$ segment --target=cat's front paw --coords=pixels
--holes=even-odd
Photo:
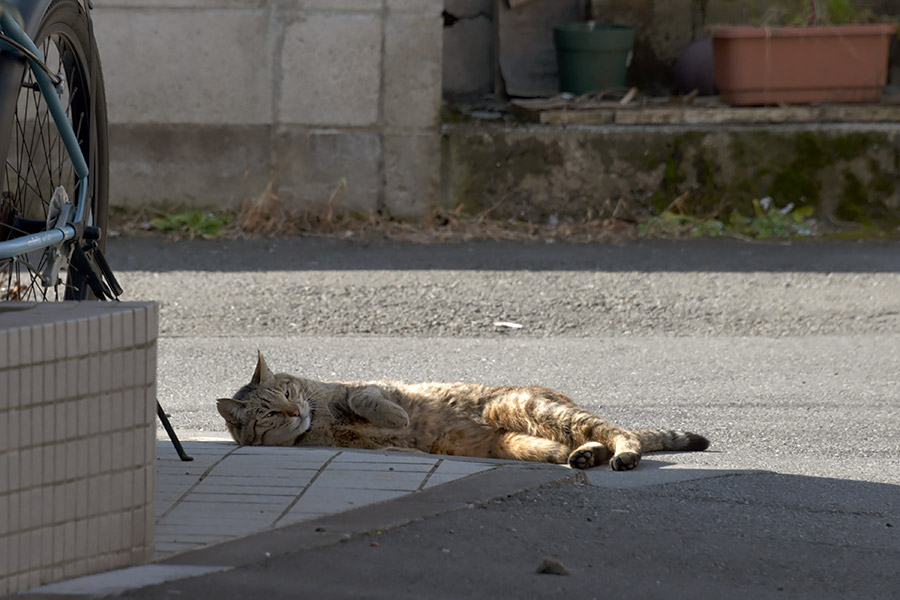
[[[401,406],[396,406],[396,410],[386,410],[382,415],[383,426],[390,428],[394,428],[398,429],[406,427],[409,425],[409,418],[407,413]]]
[[[610,465],[613,470],[621,471],[634,469],[640,461],[641,455],[635,452],[629,452],[625,451],[615,455],[610,462]]]

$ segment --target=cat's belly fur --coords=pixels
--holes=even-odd
[[[332,427],[333,438],[329,444],[342,447],[366,449],[383,449],[387,448],[416,450],[427,453],[479,457],[492,457],[494,444],[499,432],[495,428],[474,422],[457,418],[440,420],[433,415],[427,419],[421,419],[414,409],[410,415],[410,425],[400,429],[383,428],[368,424],[355,423],[344,425],[336,422]]]

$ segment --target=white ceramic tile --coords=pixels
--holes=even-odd
[[[7,436],[9,449],[14,452],[21,447],[20,440],[20,434],[19,421],[21,411],[16,409],[6,412],[6,432],[0,432],[0,434],[3,434]],[[19,485],[16,482],[15,487],[10,483],[10,489],[14,489]],[[10,463],[10,469],[13,467]]]
[[[88,540],[89,534],[88,523],[87,519],[82,519],[75,522],[75,538],[76,536],[75,547],[76,557],[81,559],[87,556]]]
[[[136,310],[131,310],[121,314],[121,326],[120,324],[122,338],[120,347],[130,347],[134,345],[135,341],[135,333],[134,329],[135,315]]]
[[[62,559],[60,562],[64,563],[73,560],[77,559],[76,550],[76,528],[74,520],[68,520],[63,526],[63,546]]]
[[[139,386],[143,386],[148,383],[147,374],[147,353],[146,349],[136,349],[134,354],[135,362],[134,383]]]
[[[57,356],[57,347],[64,347],[64,338],[59,339],[56,334],[56,324],[52,323],[48,323],[41,326],[42,344],[42,362],[47,362],[55,360]]]
[[[45,442],[44,429],[42,421],[43,415],[43,406],[35,406],[29,411],[30,419],[29,429],[31,433],[32,445],[39,446]]]
[[[7,452],[7,466],[8,488],[10,491],[15,492],[22,489],[20,477],[20,469],[21,453],[18,451]],[[11,515],[12,522],[15,523],[18,517]]]
[[[21,448],[25,448],[31,445],[31,408],[27,406],[23,406],[19,411],[16,411],[15,416],[17,424],[19,438],[18,445]]]
[[[101,320],[100,316],[93,316],[87,318],[87,327],[88,351],[90,355],[95,355],[102,351],[101,342]]]
[[[135,311],[134,324],[134,342],[136,346],[143,345],[148,341],[147,330],[147,322],[146,309],[139,309]]]
[[[54,481],[61,482],[67,478],[67,455],[68,443],[61,441],[55,444],[53,448],[54,462]]]
[[[26,407],[32,403],[32,398],[33,380],[32,369],[29,365],[25,367],[21,367],[19,371],[20,375],[19,380],[19,395],[17,399],[19,406]]]
[[[112,332],[113,326],[112,322],[114,317],[110,314],[104,314],[99,317],[100,327],[100,351],[105,353],[112,349],[112,345],[113,334]]]
[[[109,375],[111,383],[110,389],[116,391],[125,388],[123,373],[124,352],[118,350],[110,355],[111,365]]]
[[[134,348],[122,351],[123,360],[122,367],[123,381],[125,386],[133,386],[138,384],[135,378],[136,368],[136,360],[137,354]]]
[[[22,328],[17,331],[17,338],[16,345],[12,346],[11,347],[12,352],[18,354],[18,359],[17,364],[22,365],[27,365],[31,363],[32,334],[30,328]]]
[[[89,357],[85,356],[81,356],[71,365],[75,372],[68,370],[68,375],[71,381],[77,381],[76,392],[78,396],[83,397],[90,393],[90,386]]]
[[[21,374],[20,369],[13,369],[7,372],[7,387],[8,393],[6,402],[7,406],[5,408],[13,409],[19,406],[21,402],[20,398],[21,394],[20,380]],[[11,352],[11,358],[13,355]]]
[[[30,368],[29,376],[31,385],[30,398],[29,404],[33,406],[40,405],[44,400],[44,379],[43,365],[35,365]]]
[[[66,358],[57,360],[54,364],[55,398],[60,400],[65,399],[70,392],[70,382],[68,378],[68,372],[75,376],[74,368],[75,360]]]
[[[75,500],[77,493],[77,483],[73,481],[69,481],[63,484],[64,496],[64,519],[67,524],[74,522],[77,517],[78,517],[77,504]]]
[[[68,500],[75,503],[76,518],[83,519],[89,516],[92,508],[89,502],[89,481],[86,479],[82,479],[75,482],[75,497]]]
[[[44,345],[43,334],[43,327],[39,325],[33,325],[27,331],[29,332],[31,341],[30,347],[31,353],[27,360],[31,363],[36,364],[44,362],[43,349]]]
[[[122,392],[120,398],[121,406],[119,407],[122,417],[121,427],[125,429],[133,427],[136,421],[136,413],[134,397],[136,396],[133,389]]]
[[[90,406],[89,406],[92,401],[97,401],[84,397],[82,397],[74,401],[77,413],[77,424],[76,437],[84,437],[88,435],[90,431],[90,419],[91,415]]]
[[[100,385],[98,390],[101,392],[107,392],[112,391],[114,378],[112,370],[112,356],[109,352],[102,354],[99,358],[99,371],[98,376]]]
[[[47,502],[52,502],[53,506],[53,523],[57,524],[61,523],[65,520],[67,507],[69,504],[66,494],[67,486],[63,483],[57,483],[50,488],[50,498]]]
[[[50,446],[55,442],[56,422],[56,416],[57,410],[55,406],[51,404],[42,406],[41,411],[41,424],[43,429],[42,438],[45,445]]]
[[[0,540],[9,533],[11,527],[9,511],[9,496],[0,493]],[[4,572],[1,568],[0,573]]]
[[[40,539],[41,549],[40,565],[42,569],[49,567],[53,564],[53,536],[54,528],[51,526],[46,526],[41,529],[41,535]]]
[[[104,371],[102,370],[101,357],[97,354],[91,354],[88,358],[89,395],[95,396],[99,394],[105,380]]]
[[[79,355],[79,348],[78,327],[76,321],[68,321],[64,323],[65,331],[65,356],[70,359]]]

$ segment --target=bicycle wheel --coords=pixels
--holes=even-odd
[[[89,168],[89,179],[87,223],[101,229],[100,248],[105,248],[105,232],[108,213],[108,156],[105,94],[97,49],[88,15],[77,0],[54,0],[46,10],[32,39],[43,56],[48,67],[64,80],[61,98]],[[31,70],[24,67],[14,113],[2,117],[12,120],[0,193],[0,241],[32,232],[23,230],[21,223],[46,223],[54,191],[62,186],[73,203],[79,199],[78,182],[72,163]],[[85,280],[87,273],[80,272],[64,255],[58,279],[45,283],[41,275],[45,270],[46,257],[42,250],[0,261],[0,300],[77,300],[94,298]]]

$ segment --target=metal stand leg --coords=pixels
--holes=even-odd
[[[165,413],[159,402],[157,402],[157,414],[173,444],[177,453],[182,461],[192,461],[193,457],[188,456],[185,452]]]

